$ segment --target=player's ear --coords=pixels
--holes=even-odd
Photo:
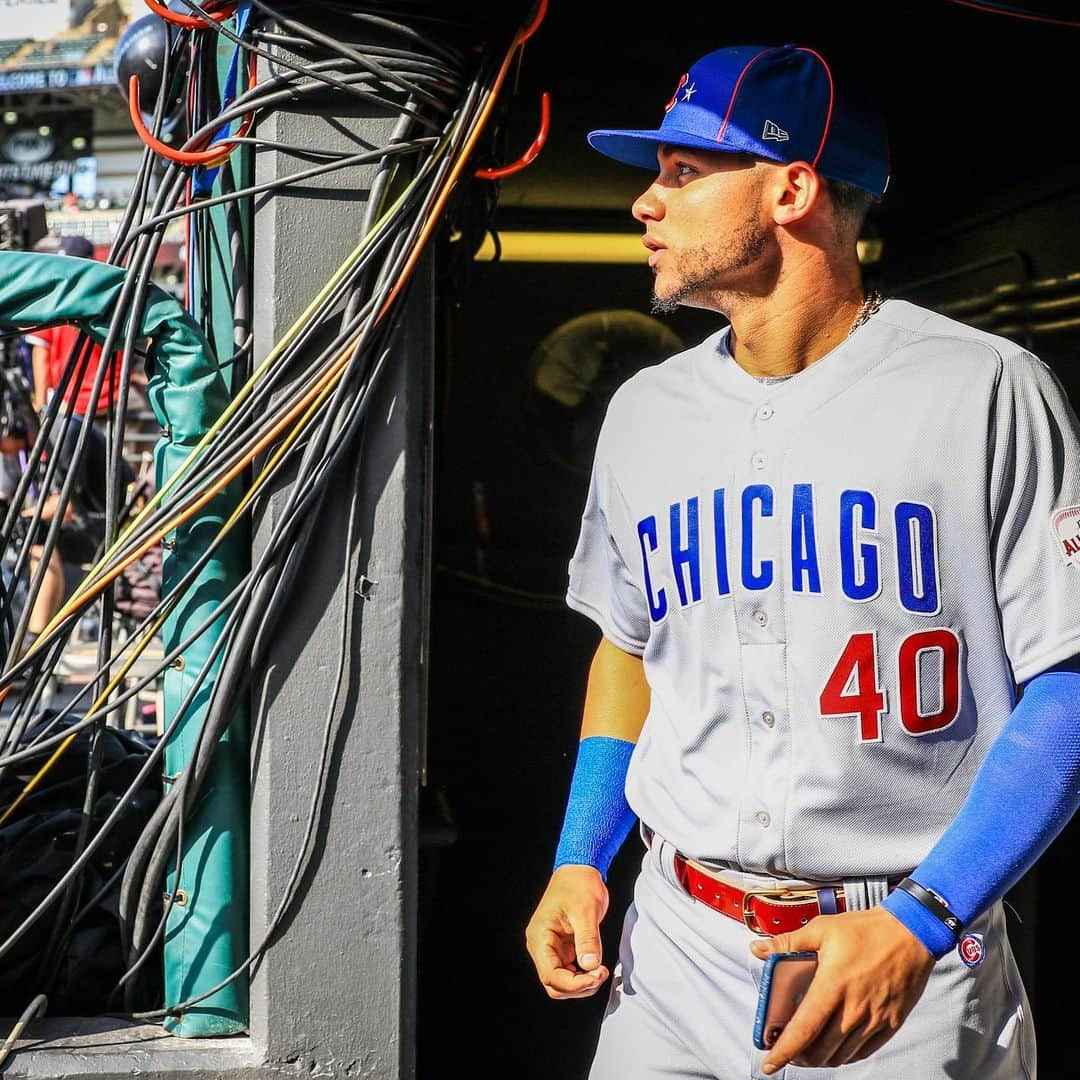
[[[773,216],[776,224],[790,227],[805,218],[824,196],[821,180],[815,169],[805,161],[798,161],[774,167],[772,183]]]

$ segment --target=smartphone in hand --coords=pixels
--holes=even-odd
[[[817,968],[817,952],[803,951],[771,954],[766,960],[760,983],[758,1004],[753,1035],[754,1046],[761,1050],[768,1050],[775,1044],[784,1028],[805,996]]]

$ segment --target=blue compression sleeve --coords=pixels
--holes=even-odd
[[[634,744],[628,741],[604,736],[590,736],[580,742],[562,830],[555,858],[554,869],[569,864],[594,866],[605,879],[612,860],[636,821],[636,816],[625,799],[625,781]]]
[[[910,878],[941,896],[965,926],[989,908],[1029,869],[1080,806],[1080,656],[1033,678],[989,751],[958,814]],[[895,889],[882,904],[939,959],[957,944],[955,936],[938,918],[907,893]]]

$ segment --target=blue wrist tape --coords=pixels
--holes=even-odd
[[[1080,801],[1080,658],[1075,658],[1028,681],[1021,699],[987,753],[960,812],[910,878],[944,899],[965,926],[989,908],[1029,869],[1073,815]],[[937,917],[909,894],[894,890],[882,904],[939,959],[956,944],[956,938]]]
[[[561,834],[555,857],[554,869],[569,864],[594,866],[605,879],[612,860],[636,821],[636,816],[625,798],[625,781],[634,744],[628,741],[604,736],[590,736],[580,742]]]

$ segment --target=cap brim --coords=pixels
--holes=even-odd
[[[745,151],[738,145],[721,145],[715,139],[677,130],[635,130],[601,129],[589,133],[587,138],[590,145],[604,155],[625,164],[656,170],[658,166],[657,149],[661,144],[698,149],[703,151],[732,153],[753,152],[758,150]]]
[[[589,132],[587,137],[589,145],[600,153],[624,164],[653,169],[657,168],[657,148],[664,140],[659,131],[653,130],[626,130],[603,129]]]

